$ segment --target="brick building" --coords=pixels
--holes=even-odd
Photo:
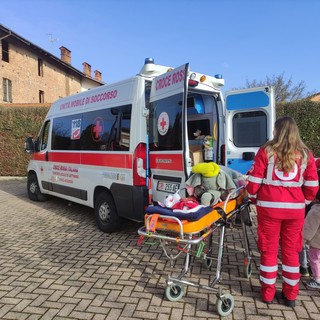
[[[314,102],[320,102],[320,93],[319,92],[309,97],[310,100]]]
[[[60,47],[61,57],[60,59],[49,53],[0,24],[0,101],[1,105],[10,103],[19,104],[51,103],[60,98],[86,90],[98,86],[103,85],[101,74],[98,70],[94,70],[94,78],[91,74],[91,66],[86,62],[83,63],[83,72],[82,72],[71,66],[71,51],[65,47]]]

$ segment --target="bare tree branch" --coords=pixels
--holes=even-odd
[[[304,81],[301,81],[296,85],[293,84],[292,77],[286,80],[284,73],[278,75],[266,76],[266,79],[264,81],[252,80],[253,81],[246,80],[246,88],[252,88],[262,86],[273,86],[275,91],[275,98],[276,102],[290,102],[298,100],[303,99],[311,95],[312,93],[306,91],[306,85]]]

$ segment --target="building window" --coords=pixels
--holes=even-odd
[[[12,81],[8,79],[4,78],[3,79],[3,101],[12,103]]]
[[[38,76],[43,77],[43,60],[39,58],[38,59]]]
[[[39,103],[44,103],[44,91],[39,90]]]
[[[7,41],[3,40],[1,41],[2,49],[2,60],[4,61],[9,62],[9,45]]]

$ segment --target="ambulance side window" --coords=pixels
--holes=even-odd
[[[52,150],[80,150],[80,135],[81,119],[82,115],[76,114],[78,115],[67,116],[53,119],[52,140]]]
[[[128,151],[130,143],[130,135],[131,117],[132,105],[127,105],[89,112],[83,114],[81,138],[81,149],[84,150],[117,151]]]
[[[109,151],[128,151],[130,143],[130,135],[131,117],[132,105],[126,105],[117,107],[104,109],[78,114],[53,119],[52,140],[52,150],[86,150]]]
[[[37,145],[36,149],[37,151],[41,151],[46,149],[48,144],[49,131],[50,125],[50,120],[46,121],[43,127],[39,136]]]

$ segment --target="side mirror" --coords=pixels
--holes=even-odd
[[[28,137],[25,141],[25,150],[27,153],[31,153],[30,154],[35,152],[35,145],[33,140],[32,137]]]

